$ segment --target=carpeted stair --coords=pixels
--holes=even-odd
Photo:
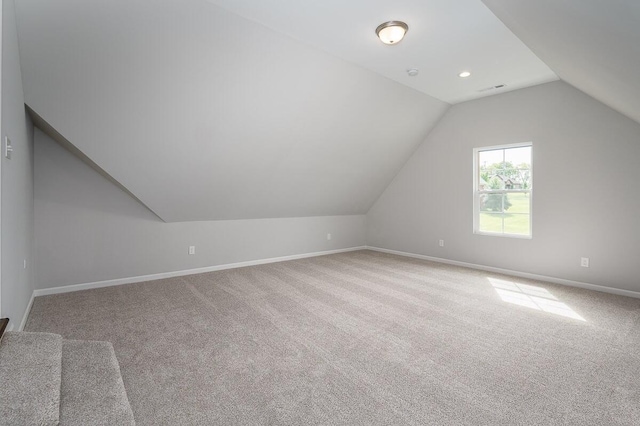
[[[44,333],[9,332],[4,334],[0,343],[0,425],[135,425],[118,364],[111,342],[64,340],[60,335]]]
[[[62,339],[60,335],[44,333],[18,333],[6,332],[0,343],[0,425],[57,425],[59,421],[62,362]]]

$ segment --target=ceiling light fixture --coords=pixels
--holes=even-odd
[[[464,78],[466,78],[470,76],[472,74],[468,71],[464,71],[460,73],[459,72],[459,77]]]
[[[419,71],[417,68],[410,68],[412,69],[407,69],[407,75],[413,77],[418,75]]]
[[[408,26],[406,23],[399,21],[389,21],[379,25],[376,29],[376,33],[380,40],[384,43],[389,45],[396,44],[402,40],[408,30]]]

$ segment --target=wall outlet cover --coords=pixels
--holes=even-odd
[[[8,136],[5,136],[4,141],[4,155],[7,159],[11,159],[12,155],[13,149],[11,141]]]

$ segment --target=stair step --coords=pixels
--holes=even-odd
[[[59,423],[62,357],[62,339],[60,335],[45,333],[6,332],[0,343],[0,425],[17,425],[22,424],[45,425],[55,425]]]
[[[64,340],[62,344],[62,374],[60,416],[60,425],[134,425],[135,423],[113,347],[110,342],[92,341]]]

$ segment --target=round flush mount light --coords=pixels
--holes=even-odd
[[[466,78],[470,76],[472,74],[468,71],[464,71],[458,74],[458,76],[462,78]]]
[[[384,43],[389,45],[396,44],[402,40],[408,30],[408,26],[406,23],[399,21],[389,21],[379,25],[376,29],[376,33],[380,40]]]

